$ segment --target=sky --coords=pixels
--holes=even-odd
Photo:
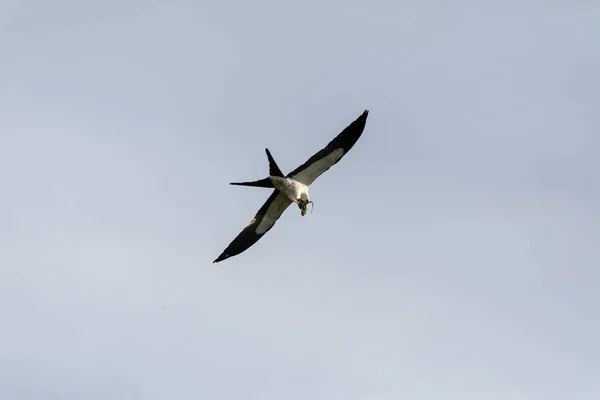
[[[600,3],[591,1],[313,1],[147,1],[1,0],[0,13],[0,398],[15,400],[157,400],[177,398],[233,399],[590,400],[600,398],[600,157]],[[229,186],[230,181],[263,179],[269,171],[264,149],[268,147],[286,174],[318,151],[367,108],[370,112],[364,134],[350,152],[310,187],[315,211],[302,218],[297,207],[289,207],[270,232],[246,252],[217,264],[211,263],[250,220],[271,192],[265,189]]]

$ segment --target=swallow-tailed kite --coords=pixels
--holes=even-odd
[[[315,154],[303,164],[285,176],[279,168],[269,150],[265,149],[269,163],[269,177],[255,181],[229,183],[235,185],[269,188],[274,188],[273,192],[251,221],[214,262],[219,262],[241,253],[246,250],[259,240],[262,236],[272,228],[278,219],[291,203],[296,203],[300,209],[302,217],[306,214],[308,204],[312,204],[309,195],[309,186],[323,173],[338,162],[355,144],[363,132],[368,114],[366,109],[357,119],[348,126],[324,148]]]

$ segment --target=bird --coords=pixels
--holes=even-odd
[[[356,143],[364,131],[369,110],[366,110],[343,130],[323,148],[317,152],[304,163],[286,175],[282,172],[268,148],[265,149],[269,164],[269,177],[260,180],[244,182],[231,182],[230,185],[266,188],[274,188],[271,194],[249,223],[212,263],[217,263],[244,252],[253,245],[270,230],[289,205],[296,203],[301,211],[301,217],[306,215],[308,205],[315,206],[309,195],[309,186],[321,175],[341,160]]]

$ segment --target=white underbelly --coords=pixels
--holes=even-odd
[[[276,189],[284,193],[291,201],[296,202],[301,198],[308,199],[308,187],[301,183],[292,179],[280,177],[270,177],[271,180]]]

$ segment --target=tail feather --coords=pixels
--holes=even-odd
[[[283,173],[282,172],[276,163],[268,148],[265,149],[269,162],[269,172],[270,176],[273,176],[284,177]]]
[[[265,178],[260,180],[247,182],[234,182],[230,183],[231,185],[246,186],[257,187],[270,188],[274,188],[273,184],[269,178]]]
[[[233,182],[229,184],[233,185],[244,186],[256,187],[271,188],[275,188],[271,181],[269,177],[263,179],[255,181],[243,182]],[[271,153],[268,149],[265,149],[268,158],[269,164],[269,176],[285,177],[282,172],[276,163]]]

